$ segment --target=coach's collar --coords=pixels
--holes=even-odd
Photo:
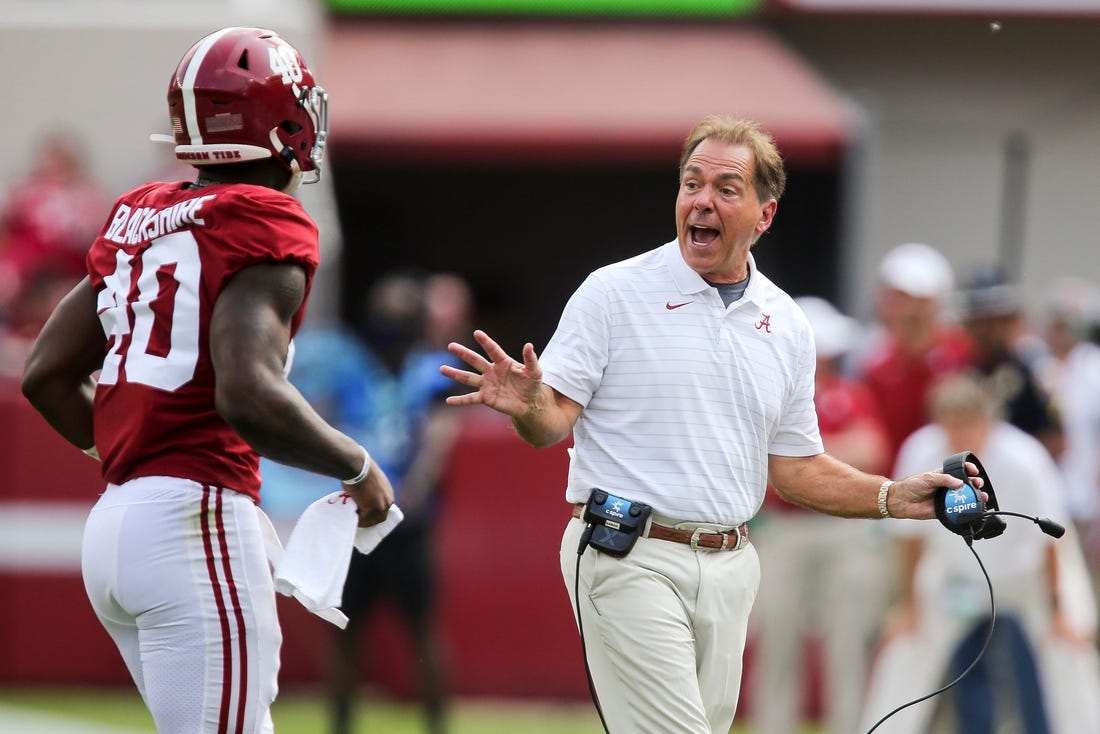
[[[711,287],[701,276],[687,265],[680,251],[678,240],[674,240],[664,246],[664,254],[675,284],[679,291],[686,296],[700,293]],[[748,256],[748,262],[749,282],[743,298],[739,303],[750,301],[761,307],[765,306],[767,290],[764,277],[759,273],[751,251]]]

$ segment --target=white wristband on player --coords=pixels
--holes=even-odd
[[[344,480],[341,482],[346,485],[354,485],[359,483],[366,479],[370,472],[372,460],[365,447],[360,446],[363,452],[364,458],[363,466],[359,474],[352,478]]]

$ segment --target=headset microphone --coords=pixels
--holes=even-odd
[[[1006,515],[1030,520],[1036,523],[1044,533],[1055,538],[1060,538],[1066,533],[1066,528],[1060,524],[1049,519],[1030,516],[1026,514],[1006,511],[993,511],[985,513],[988,515]]]
[[[989,590],[990,620],[985,640],[979,653],[966,669],[953,680],[937,690],[898,706],[881,718],[866,733],[872,734],[882,723],[901,710],[931,698],[952,688],[975,667],[984,654],[992,636],[996,615],[992,584],[983,563],[972,546],[974,540],[995,538],[1004,532],[1007,523],[1000,516],[1020,517],[1035,522],[1044,533],[1055,538],[1061,538],[1066,532],[1065,527],[1047,518],[1041,518],[1015,512],[1000,510],[992,482],[978,458],[972,452],[964,451],[947,458],[943,464],[943,472],[964,482],[960,487],[952,489],[945,487],[938,488],[934,500],[936,516],[947,529],[963,537],[979,565]],[[974,465],[983,484],[982,491],[974,487],[964,464],[968,462]]]

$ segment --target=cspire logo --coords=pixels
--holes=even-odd
[[[957,489],[949,490],[945,499],[945,512],[949,515],[959,515],[978,510],[978,503],[972,499],[972,494],[965,485]]]

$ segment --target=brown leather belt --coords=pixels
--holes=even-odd
[[[690,545],[694,551],[702,548],[713,550],[738,550],[748,538],[748,526],[744,524],[728,532],[718,532],[702,528],[691,530],[673,528],[655,523],[651,523],[645,537]],[[583,518],[584,504],[574,504],[572,514],[574,518]]]

